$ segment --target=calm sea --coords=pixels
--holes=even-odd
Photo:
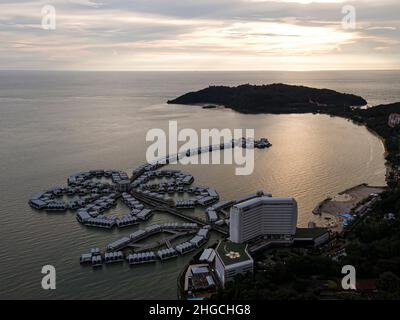
[[[319,115],[242,115],[226,109],[207,110],[191,106],[165,105],[167,100],[192,90],[197,90],[212,84],[236,85],[246,83],[258,84],[278,82],[328,88],[361,95],[372,105],[400,101],[400,72],[165,72],[161,73],[107,72],[19,72],[2,71],[0,75],[0,275],[0,298],[69,298],[176,299],[176,279],[183,266],[190,260],[190,255],[164,263],[130,268],[126,265],[107,266],[98,271],[79,266],[79,256],[93,247],[104,248],[106,244],[139,228],[111,232],[88,229],[77,223],[72,213],[50,214],[31,210],[27,203],[30,195],[54,186],[65,185],[68,175],[84,170],[116,168],[130,171],[145,160],[145,135],[150,128],[167,128],[169,120],[177,120],[180,128],[254,128],[258,137],[267,136],[273,144],[272,149],[256,152],[256,166],[253,175],[245,177],[234,176],[234,165],[192,166],[182,168],[194,175],[197,183],[215,187],[223,199],[230,199],[262,189],[276,196],[293,196],[299,203],[299,225],[304,226],[314,218],[311,212],[317,202],[351,186],[365,182],[375,185],[384,185],[384,149],[380,140],[365,129],[342,119]],[[54,292],[41,290],[41,267],[47,264],[55,265],[57,272],[57,288]],[[172,220],[168,215],[160,214],[153,217],[147,224]],[[117,214],[128,212],[126,208],[119,205]],[[191,214],[202,216],[202,212],[197,210]],[[215,234],[211,241],[218,239]]]

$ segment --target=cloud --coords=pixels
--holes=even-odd
[[[368,62],[371,68],[399,68],[399,35],[397,31],[400,26],[400,22],[397,16],[400,6],[397,1],[387,0],[376,2],[365,0],[352,1],[357,13],[357,28],[353,30],[343,30],[341,8],[348,1],[268,0],[169,0],[138,0],[132,1],[112,0],[52,0],[57,14],[57,30],[51,31],[41,29],[41,9],[48,1],[5,1],[0,4],[0,34],[2,41],[0,48],[0,68],[31,69],[120,69],[127,70],[160,69],[268,69],[272,68],[297,69],[368,68]]]
[[[366,29],[369,30],[393,30],[393,31],[398,29],[396,27],[386,26],[373,26],[375,27],[370,27]]]

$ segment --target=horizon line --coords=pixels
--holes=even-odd
[[[336,71],[345,72],[370,71],[400,71],[400,68],[396,69],[306,69],[302,70],[290,69],[249,69],[227,70],[215,70],[183,69],[168,69],[170,70],[162,69],[151,69],[143,70],[139,69],[125,70],[117,69],[113,70],[107,69],[0,69],[0,72],[8,71],[19,72],[338,72]]]

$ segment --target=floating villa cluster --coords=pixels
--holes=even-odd
[[[172,179],[167,182],[163,182],[156,184],[152,184],[140,185],[137,192],[147,195],[158,197],[163,197],[164,193],[172,194],[176,193],[181,194],[185,193],[193,196],[192,198],[183,200],[175,200],[175,207],[177,208],[188,209],[193,208],[197,205],[204,206],[217,202],[219,200],[219,196],[215,189],[204,186],[197,186],[187,187],[195,180],[192,176],[181,172],[177,170],[165,170],[161,171],[156,171],[159,177],[168,177]],[[182,180],[182,173],[184,177]]]
[[[166,194],[169,190],[167,189],[176,185],[179,186],[189,185],[193,183],[194,177],[190,174],[183,172],[179,170],[160,170],[156,171],[152,170],[151,171],[147,171],[142,174],[140,178],[136,179],[132,185],[133,188],[139,187],[147,183],[153,179],[170,178],[174,179],[174,185],[169,185],[166,183],[162,185],[162,189]]]
[[[131,227],[149,219],[157,211],[164,211],[191,222],[180,225],[176,223],[169,223],[162,225],[152,225],[142,230],[137,231],[108,245],[105,254],[96,248],[81,256],[80,263],[89,263],[95,266],[127,260],[131,264],[168,259],[194,250],[202,245],[207,241],[210,228],[223,234],[227,232],[221,226],[228,223],[228,217],[219,220],[217,213],[231,204],[226,202],[218,203],[219,196],[215,189],[205,186],[193,186],[194,178],[191,174],[176,170],[159,169],[182,158],[198,154],[235,147],[250,148],[266,148],[271,146],[267,139],[261,139],[257,141],[243,138],[238,140],[234,140],[230,143],[213,145],[188,150],[175,155],[169,155],[156,161],[142,165],[133,170],[131,176],[120,170],[94,170],[77,173],[68,178],[66,187],[57,187],[33,196],[28,203],[33,208],[39,210],[64,212],[68,210],[76,211],[76,218],[79,223],[88,227],[101,228],[106,229]],[[159,232],[170,233],[169,237],[165,243],[145,244],[137,243],[150,235]],[[176,209],[191,209],[197,206],[205,207],[215,204],[206,209],[207,219],[203,220],[185,214]],[[116,207],[118,201],[122,202],[130,211],[122,216],[106,215],[106,212]],[[177,245],[172,245],[170,241],[189,236],[193,237]],[[173,199],[172,195],[185,194],[191,195],[189,199]],[[151,182],[156,179],[167,181]],[[109,178],[112,182],[104,182]]]
[[[153,252],[140,252],[142,253],[137,253],[129,254],[126,258],[127,262],[132,265],[134,264],[138,264],[150,262],[155,262],[157,259],[157,257],[155,253]]]
[[[103,254],[99,248],[91,249],[90,253],[82,254],[80,260],[80,264],[90,264],[94,267],[98,267],[105,263],[107,264],[112,263],[126,261],[131,265],[153,262],[158,260],[163,261],[188,253],[200,247],[207,242],[209,235],[209,227],[198,228],[197,224],[189,223],[177,224],[179,223],[168,223],[164,224],[155,224],[143,229],[137,231],[128,236],[117,240],[107,245],[106,250]],[[166,240],[166,248],[155,251],[146,248],[158,248],[159,242],[147,244],[140,244],[141,241],[156,234],[162,232],[166,232],[176,237],[181,236],[193,235],[191,239],[173,246]],[[135,248],[138,252],[131,252]]]
[[[91,171],[79,173],[68,178],[68,187],[57,187],[35,195],[30,199],[29,204],[34,208],[39,210],[54,211],[76,210],[99,199],[104,195],[110,196],[112,195],[117,196],[114,192],[115,188],[112,184],[91,180],[94,178],[103,178],[101,177],[112,178],[113,183],[117,183],[123,180],[129,179],[126,173],[116,170],[93,170]],[[78,196],[78,199],[75,198],[67,202],[61,199],[64,195],[71,196]],[[100,208],[100,210],[107,210],[106,209]]]

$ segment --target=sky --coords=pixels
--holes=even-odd
[[[27,0],[0,0],[0,69],[15,70],[222,70],[332,70],[400,69],[400,0],[392,0],[178,0]],[[56,11],[54,16],[49,8],[49,4]]]

